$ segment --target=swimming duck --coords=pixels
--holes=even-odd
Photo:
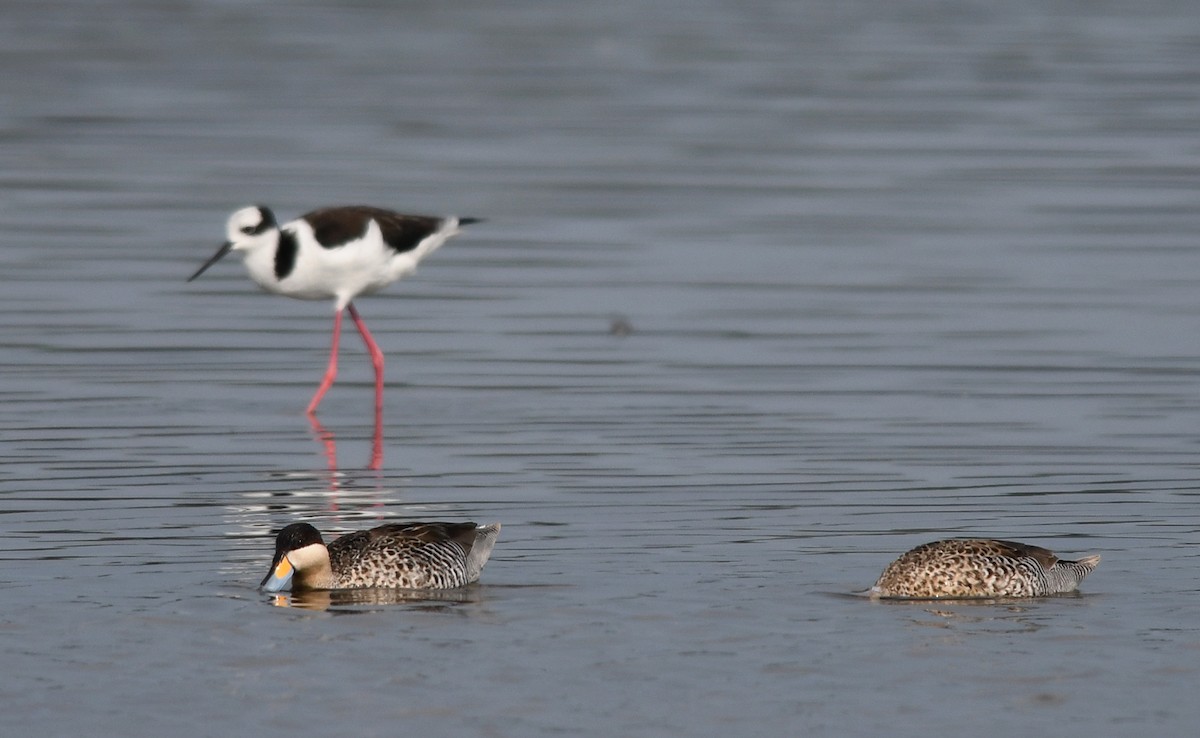
[[[1016,542],[985,539],[947,539],[924,544],[905,553],[887,567],[868,593],[873,598],[962,598],[985,597],[1035,597],[1073,591],[1100,562],[1100,555],[1085,556],[1076,561],[1063,561],[1047,549]]]
[[[293,523],[280,531],[276,538],[276,549],[270,571],[259,586],[270,592],[279,592],[291,582],[292,591],[344,589],[376,587],[415,589],[451,589],[476,581],[489,557],[501,527],[499,523],[478,526],[474,523],[410,522],[389,524],[343,535],[326,546],[318,530],[308,523]]]

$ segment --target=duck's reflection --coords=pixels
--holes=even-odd
[[[336,474],[339,470],[337,455],[336,439],[333,433],[324,427],[314,414],[307,414],[309,421],[318,442],[323,446],[328,468],[332,474],[331,478],[336,480]],[[374,423],[371,458],[367,468],[372,471],[378,471],[382,468],[383,458],[382,408],[376,408],[374,419]]]
[[[446,590],[421,590],[381,588],[330,590],[309,590],[271,596],[271,604],[277,607],[290,607],[313,610],[324,610],[341,607],[392,605],[416,603],[477,603],[483,600],[480,586],[469,585],[461,588]]]

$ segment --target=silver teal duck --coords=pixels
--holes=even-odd
[[[924,544],[905,553],[888,566],[868,593],[872,598],[957,598],[1036,597],[1074,591],[1080,583],[1100,562],[1100,555],[1085,556],[1076,561],[1061,560],[1047,549],[1017,542],[986,539],[947,539]]]
[[[290,524],[276,536],[276,548],[270,571],[259,586],[269,592],[278,592],[291,584],[292,591],[370,588],[451,589],[477,581],[491,553],[501,527],[499,523],[478,526],[474,523],[410,522],[389,524],[344,535],[326,545],[316,528],[306,523]]]

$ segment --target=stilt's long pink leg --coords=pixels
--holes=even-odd
[[[375,406],[377,415],[382,412],[383,404],[384,374],[384,357],[382,352],[371,335],[353,304],[348,304],[347,308],[351,317],[363,339],[371,358],[375,373],[376,404]]]
[[[316,410],[324,395],[332,385],[337,375],[337,363],[343,314],[339,310],[335,316],[332,337],[332,342],[328,366],[322,381],[312,399],[306,411],[308,415],[314,415]]]

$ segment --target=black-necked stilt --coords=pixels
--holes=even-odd
[[[329,364],[325,374],[306,411],[311,416],[335,379],[343,311],[348,311],[362,337],[371,356],[375,374],[377,414],[382,408],[384,356],[351,301],[361,294],[370,294],[414,271],[421,260],[458,232],[460,226],[479,221],[473,218],[441,217],[407,215],[369,206],[347,206],[318,209],[280,226],[271,210],[262,206],[247,206],[232,213],[227,224],[227,242],[187,280],[191,282],[230,251],[244,251],[246,268],[254,281],[268,291],[300,299],[335,299],[335,315]]]

